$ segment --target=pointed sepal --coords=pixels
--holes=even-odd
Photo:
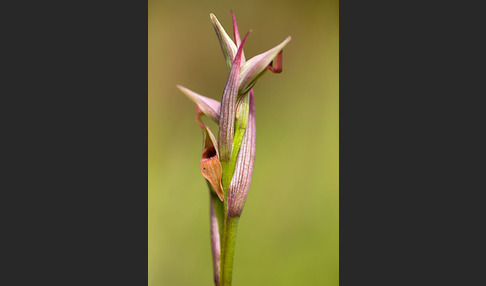
[[[201,95],[182,86],[178,85],[176,87],[180,90],[190,99],[197,105],[201,112],[209,117],[217,123],[219,123],[220,117],[220,110],[221,106],[220,102],[210,98]]]
[[[210,16],[213,26],[219,40],[227,65],[228,69],[230,70],[234,59],[237,53],[238,49],[235,43],[228,35],[214,14],[211,13]]]

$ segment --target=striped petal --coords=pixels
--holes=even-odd
[[[256,149],[256,126],[255,113],[254,94],[252,89],[249,94],[250,98],[250,107],[248,119],[248,123],[241,147],[239,151],[236,163],[236,168],[229,188],[228,203],[228,216],[240,216],[242,212],[251,183]]]

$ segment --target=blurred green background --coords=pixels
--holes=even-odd
[[[150,286],[169,285],[213,285],[209,232],[209,196],[207,187],[199,170],[199,162],[202,150],[202,134],[195,120],[195,105],[175,87],[178,83],[203,95],[220,100],[228,72],[218,41],[210,21],[209,13],[214,13],[230,35],[232,28],[230,9],[235,12],[242,37],[249,29],[253,29],[245,44],[245,54],[248,59],[275,46],[290,35],[292,40],[283,51],[283,72],[279,74],[266,73],[255,86],[257,133],[257,150],[252,184],[239,225],[235,256],[233,286],[265,285],[339,285],[339,197],[338,193],[339,125],[338,117],[339,45],[339,1],[250,0],[244,1],[148,0],[148,280]],[[213,133],[217,134],[217,128],[212,124]]]

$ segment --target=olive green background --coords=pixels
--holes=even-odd
[[[249,29],[253,29],[245,44],[245,54],[248,59],[275,46],[290,35],[292,39],[283,51],[283,72],[279,74],[266,73],[255,86],[257,134],[257,150],[252,184],[239,225],[236,246],[233,281],[233,286],[266,285],[338,285],[339,263],[339,148],[339,123],[338,119],[339,103],[339,4],[337,0],[329,1],[199,1],[178,0],[166,1],[148,0],[148,280],[150,286],[169,285],[213,285],[209,232],[209,196],[206,184],[199,170],[199,162],[202,150],[202,134],[195,120],[195,105],[175,87],[178,83],[203,95],[220,100],[228,73],[219,43],[210,21],[209,13],[214,13],[228,32],[232,34],[231,9],[235,12],[242,37]],[[217,131],[215,124],[209,124],[216,135]]]

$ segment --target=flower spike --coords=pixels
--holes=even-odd
[[[228,35],[214,14],[209,15],[220,44],[229,72],[222,94],[221,102],[205,97],[179,85],[177,87],[190,99],[196,103],[196,122],[201,128],[203,135],[203,150],[200,162],[200,168],[208,186],[210,195],[210,232],[213,263],[213,274],[215,286],[231,286],[233,267],[233,261],[237,226],[247,197],[251,182],[255,157],[256,144],[255,105],[253,87],[258,79],[268,70],[273,73],[280,73],[282,69],[282,61],[283,49],[292,37],[287,38],[277,46],[246,61],[243,48],[251,29],[241,40],[234,11],[231,11],[233,27],[233,39]],[[219,128],[218,140],[201,119],[202,114],[208,116],[218,124]]]

